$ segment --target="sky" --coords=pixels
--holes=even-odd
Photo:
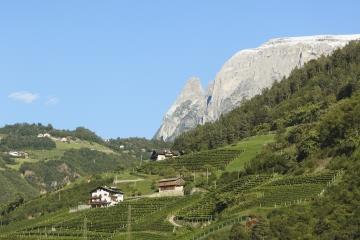
[[[212,81],[224,62],[241,49],[256,47],[270,39],[278,37],[329,34],[351,34],[360,33],[360,1],[304,0],[299,1],[267,0],[242,1],[234,0],[176,0],[172,1],[164,0],[109,0],[105,1],[83,0],[42,1],[38,0],[13,0],[0,2],[0,126],[21,122],[50,124],[59,129],[72,129],[81,126],[91,129],[104,138],[129,137],[152,137],[161,124],[164,114],[175,100],[189,77],[199,76],[205,88]]]

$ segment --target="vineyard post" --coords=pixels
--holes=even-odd
[[[208,186],[208,168],[206,168],[206,172],[207,184]]]
[[[131,240],[131,204],[129,204],[128,209],[128,214],[127,225],[127,229],[128,233],[127,240]]]
[[[87,240],[87,219],[85,215],[83,225],[83,232],[84,230],[83,235],[84,240]]]

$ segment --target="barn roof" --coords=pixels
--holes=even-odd
[[[178,177],[176,178],[162,179],[158,181],[158,187],[173,186],[184,186],[185,182],[182,178]]]

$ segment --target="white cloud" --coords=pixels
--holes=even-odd
[[[10,98],[10,99],[23,102],[24,103],[29,104],[38,99],[38,95],[27,91],[20,91],[18,92],[14,92],[7,96]]]
[[[47,101],[46,100],[45,105],[55,105],[59,103],[59,99],[56,97],[52,97],[54,96],[50,97],[49,97]]]

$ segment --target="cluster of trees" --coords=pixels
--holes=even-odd
[[[0,141],[0,149],[5,150],[18,150],[29,149],[44,150],[48,150],[56,148],[56,145],[54,141],[48,138],[38,138],[37,136],[19,135],[9,135]]]
[[[149,159],[151,155],[151,151],[155,149],[167,149],[171,148],[172,144],[170,143],[159,140],[153,139],[149,140],[145,138],[131,137],[133,138],[123,138],[111,139],[107,142],[107,146],[115,151],[121,152],[124,151],[128,151],[133,154],[140,159],[141,155],[143,159]]]
[[[20,123],[11,125],[7,125],[0,129],[0,133],[2,134],[18,136],[36,136],[40,134],[48,133],[55,137],[71,137],[92,142],[96,142],[104,145],[104,142],[101,137],[97,136],[95,133],[90,130],[83,127],[79,127],[74,130],[60,130],[56,129],[49,123],[46,127],[40,123],[36,124]]]
[[[9,203],[4,207],[1,209],[0,210],[0,216],[5,216],[5,215],[10,213],[16,209],[18,207],[24,203],[24,199],[21,195],[17,195],[16,199]]]
[[[261,94],[256,96],[250,100],[246,101],[239,107],[225,115],[221,116],[219,120],[213,123],[207,123],[181,135],[175,139],[173,148],[183,150],[187,152],[196,151],[215,148],[226,144],[230,144],[238,140],[248,136],[266,132],[278,130],[280,128],[315,122],[333,104],[343,99],[350,97],[360,89],[360,42],[352,42],[342,49],[337,50],[330,56],[310,61],[301,68],[293,70],[289,77],[279,82],[274,83],[270,89],[264,89]]]
[[[245,174],[265,173],[271,173],[273,172],[302,174],[307,169],[317,168],[320,163],[318,163],[319,159],[328,159],[343,156],[350,157],[360,145],[360,94],[355,94],[353,97],[339,101],[331,106],[326,113],[321,116],[318,121],[308,124],[301,124],[289,129],[287,132],[279,130],[277,135],[276,142],[267,146],[256,158],[252,160],[245,170]]]
[[[135,162],[130,156],[125,154],[123,155],[108,154],[94,150],[92,150],[85,148],[80,149],[71,149],[65,152],[63,156],[60,159],[48,161],[41,161],[33,163],[26,163],[22,164],[19,170],[22,173],[26,175],[26,180],[34,185],[45,187],[46,191],[54,190],[79,177],[119,170],[132,166]],[[27,172],[31,172],[33,174],[25,174]]]

